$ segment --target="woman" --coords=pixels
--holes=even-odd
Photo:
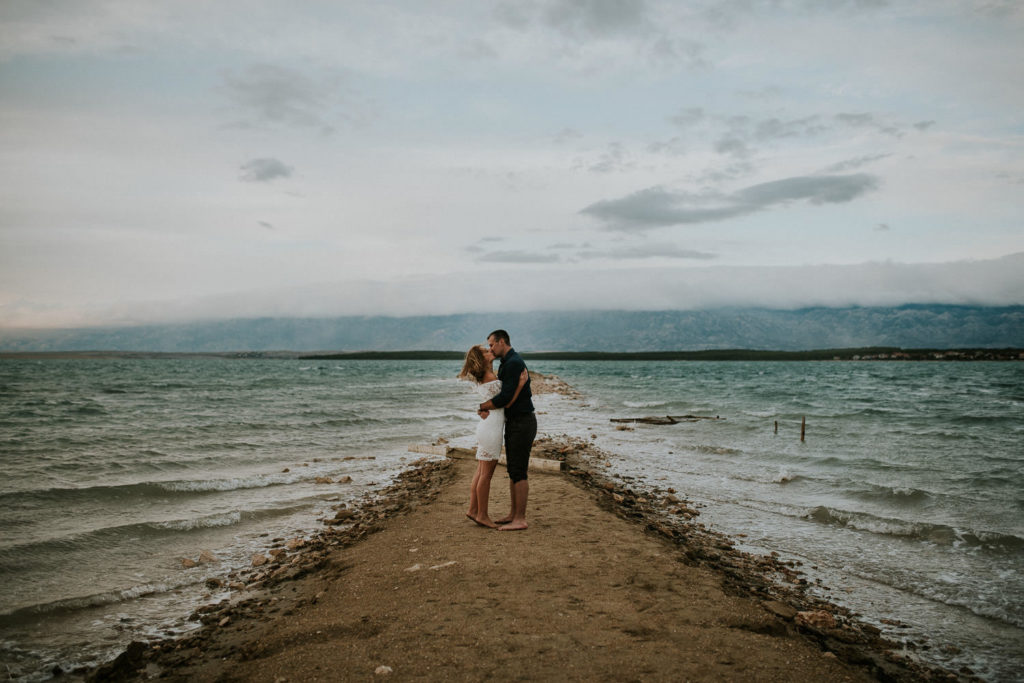
[[[491,479],[501,453],[504,423],[504,408],[498,408],[485,415],[477,427],[477,468],[472,482],[469,510],[466,515],[479,525],[491,528],[497,528],[497,524],[490,519],[488,512],[489,495]],[[464,365],[457,378],[474,381],[477,392],[487,401],[499,393],[502,385],[493,371],[492,366],[495,357],[487,346],[472,346],[466,354]],[[520,376],[518,386],[509,405],[514,403],[530,375],[525,370]]]

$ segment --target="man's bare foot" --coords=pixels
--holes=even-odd
[[[528,526],[527,522],[524,520],[520,521],[513,521],[509,523],[497,527],[499,531],[507,531],[526,530]]]
[[[500,519],[496,520],[495,519],[495,523],[499,525],[503,525],[511,523],[513,520],[513,515],[508,515]]]
[[[488,517],[476,518],[478,517],[471,517],[475,523],[481,526],[493,529],[497,528],[497,524]]]
[[[476,521],[475,513],[471,512],[467,512],[465,516],[471,520]]]

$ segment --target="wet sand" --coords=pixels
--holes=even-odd
[[[385,495],[353,510],[341,509],[320,537],[300,548],[278,538],[277,558],[242,577],[228,577],[238,589],[234,600],[200,610],[205,627],[178,641],[133,644],[118,660],[92,673],[99,680],[137,680],[156,677],[174,681],[455,680],[802,680],[831,681],[947,679],[947,674],[912,665],[849,613],[806,596],[797,570],[775,558],[751,556],[733,549],[730,540],[702,528],[698,511],[671,491],[638,494],[600,476],[602,455],[583,441],[540,442],[533,455],[566,459],[567,472],[530,475],[529,530],[503,533],[478,526],[465,516],[475,461],[466,458],[424,463],[404,475]],[[508,510],[508,486],[503,467],[498,467],[492,487],[491,512],[496,518]]]

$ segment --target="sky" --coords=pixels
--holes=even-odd
[[[1,0],[0,5],[0,328],[67,327],[261,316],[412,315],[506,310],[691,309],[730,306],[782,307],[921,304],[1024,305],[1024,4],[1014,0],[441,0],[437,1],[219,0]]]

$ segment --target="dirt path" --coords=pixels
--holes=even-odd
[[[529,531],[499,532],[478,527],[464,516],[474,461],[458,460],[437,469],[430,485],[437,495],[424,503],[421,496],[371,523],[372,532],[350,546],[323,551],[317,567],[294,579],[276,584],[263,597],[250,599],[246,608],[220,609],[202,634],[175,644],[140,647],[133,662],[105,674],[109,679],[143,666],[142,677],[162,675],[167,680],[325,681],[344,680],[605,680],[609,681],[756,680],[874,681],[867,669],[848,665],[798,633],[792,622],[768,611],[761,601],[724,590],[721,572],[684,563],[683,551],[669,540],[650,534],[596,502],[595,493],[564,474],[531,474]],[[508,501],[507,480],[499,467],[492,492],[492,511],[500,516]]]

